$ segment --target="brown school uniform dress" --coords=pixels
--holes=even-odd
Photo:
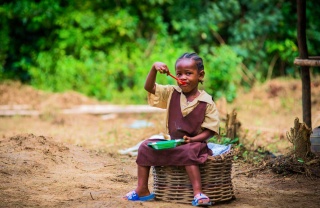
[[[184,144],[175,148],[163,150],[156,150],[148,146],[147,144],[152,141],[153,142],[157,140],[145,140],[140,146],[138,150],[138,155],[136,161],[138,165],[143,166],[168,166],[172,165],[177,166],[181,166],[201,164],[207,160],[208,154],[212,156],[212,151],[207,147],[207,143],[203,142],[196,142]],[[206,102],[200,102],[194,110],[184,117],[181,112],[180,101],[180,93],[174,89],[170,102],[169,109],[169,117],[168,121],[169,133],[172,139],[181,139],[184,135],[191,136],[196,136],[200,131],[201,125],[204,120],[206,108]]]

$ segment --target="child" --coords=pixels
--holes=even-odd
[[[160,150],[155,150],[146,145],[152,140],[146,140],[140,145],[136,162],[138,166],[138,184],[136,189],[128,193],[123,199],[134,201],[146,201],[154,199],[155,195],[149,191],[148,184],[150,166],[166,166],[170,165],[177,166],[185,166],[186,171],[192,184],[194,195],[194,199],[191,205],[200,206],[211,205],[210,199],[202,192],[201,178],[198,165],[204,163],[207,159],[208,155],[212,155],[212,151],[207,146],[206,141],[213,136],[218,133],[219,123],[219,115],[211,96],[204,91],[198,89],[198,84],[203,82],[204,74],[205,76],[203,61],[196,53],[185,53],[175,62],[175,70],[177,78],[179,79],[178,86],[166,85],[160,85],[155,83],[157,72],[164,74],[168,74],[169,70],[166,64],[159,62],[154,63],[147,77],[144,88],[148,92],[148,101],[151,106],[167,109],[166,129],[172,139],[184,139],[184,144],[172,149]]]

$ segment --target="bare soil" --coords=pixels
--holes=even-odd
[[[18,83],[7,82],[0,84],[0,105],[27,105],[42,112],[40,116],[22,116],[0,117],[0,207],[190,207],[191,205],[170,203],[161,201],[143,202],[130,202],[122,200],[122,196],[135,188],[137,181],[135,158],[127,155],[119,155],[118,150],[133,146],[152,135],[164,131],[164,117],[163,113],[149,114],[121,114],[104,121],[103,116],[93,115],[62,115],[59,110],[82,104],[100,104],[102,103],[74,92],[56,93],[46,93]],[[222,120],[226,114],[236,109],[241,126],[240,141],[249,150],[253,151],[262,148],[278,155],[285,155],[292,149],[292,145],[286,138],[286,132],[290,130],[296,117],[302,120],[301,101],[301,84],[299,80],[271,80],[263,85],[254,87],[250,92],[240,92],[236,101],[231,104],[226,102],[222,99],[216,101],[220,111]],[[320,178],[298,174],[282,175],[276,174],[266,167],[262,170],[255,159],[247,160],[239,159],[234,161],[232,173],[232,178],[236,199],[226,203],[215,204],[219,207],[271,207],[275,208],[292,207],[320,207]],[[312,116],[313,128],[320,126],[320,78],[312,78]],[[137,120],[152,122],[152,126],[140,128],[129,128]],[[152,192],[152,175],[149,183]]]

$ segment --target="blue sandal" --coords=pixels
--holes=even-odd
[[[123,197],[130,201],[149,201],[154,199],[155,198],[155,194],[153,193],[150,194],[150,195],[142,197],[139,197],[137,193],[135,192],[137,191],[132,191],[128,193],[127,193],[125,197]]]
[[[209,198],[204,194],[202,193],[200,193],[194,196],[194,200],[192,201],[192,205],[195,206],[209,206],[213,204],[211,203]],[[199,200],[205,201],[203,200],[208,200],[210,201],[206,202],[199,203]]]

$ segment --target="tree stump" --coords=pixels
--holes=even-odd
[[[227,114],[226,119],[225,127],[226,133],[226,137],[231,139],[235,139],[238,136],[237,133],[240,126],[240,122],[237,119],[237,113],[234,109],[231,114]]]
[[[307,123],[300,123],[298,118],[297,117],[294,121],[294,127],[290,129],[290,132],[287,132],[287,138],[293,145],[293,149],[294,157],[298,159],[303,159],[305,162],[308,155],[311,151],[311,147],[310,136],[312,132],[311,128],[310,128],[305,124]]]

